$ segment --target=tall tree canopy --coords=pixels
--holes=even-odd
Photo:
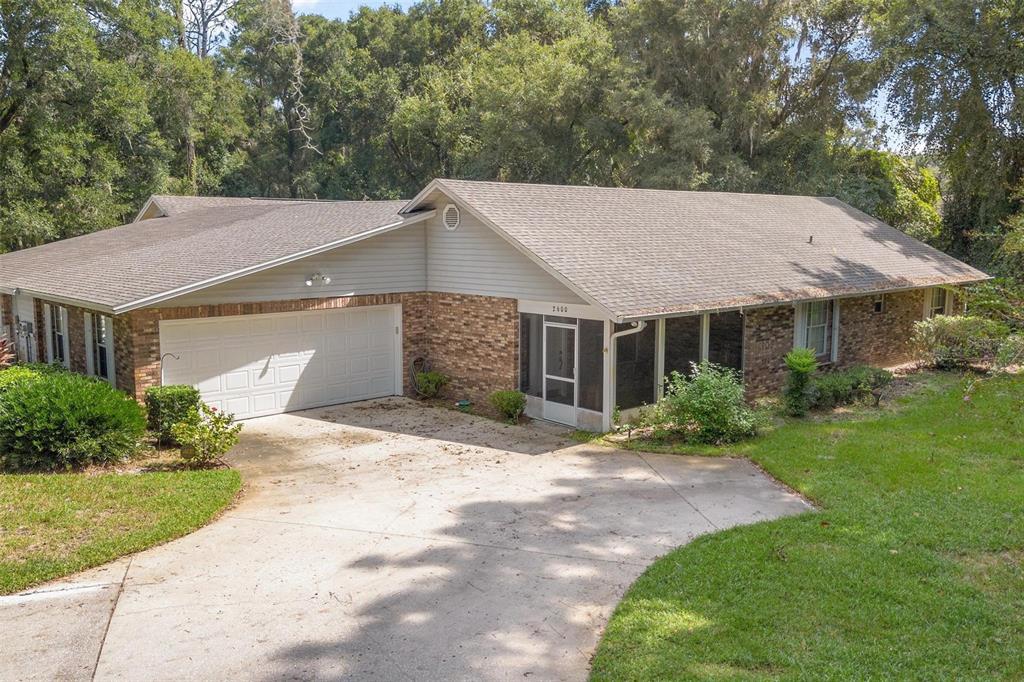
[[[1016,0],[589,0],[423,0],[408,7],[361,8],[344,21],[294,13],[289,0],[0,0],[0,249],[18,248],[109,226],[128,219],[147,194],[161,192],[333,198],[407,197],[435,176],[543,182],[834,195],[923,239],[968,256],[983,266],[1012,270],[1024,261],[1024,121],[1020,96],[1024,65],[1024,11]]]

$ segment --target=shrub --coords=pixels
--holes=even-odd
[[[812,381],[810,395],[811,407],[829,409],[842,405],[849,405],[872,394],[881,399],[881,390],[892,382],[893,376],[888,370],[865,366],[859,366],[842,371],[835,371],[814,377]]]
[[[974,316],[936,316],[916,323],[913,340],[916,356],[928,365],[941,369],[963,368],[993,360],[1001,343],[1009,334],[1009,328],[1001,322]]]
[[[666,382],[665,394],[646,418],[647,422],[657,427],[672,429],[689,441],[714,444],[729,443],[754,435],[762,422],[761,416],[748,406],[744,398],[744,389],[738,375],[733,370],[710,363],[705,362],[694,366],[692,375],[686,376],[674,371]]]
[[[415,377],[416,389],[419,394],[426,398],[434,398],[438,396],[445,385],[449,384],[450,378],[446,375],[437,371],[418,372]]]
[[[1002,341],[997,352],[995,360],[995,365],[997,369],[1004,369],[1016,366],[1024,365],[1024,334],[1012,334]]]
[[[499,390],[490,394],[489,399],[493,407],[508,420],[513,423],[517,423],[525,409],[527,399],[525,394],[519,391],[513,390]]]
[[[819,365],[813,351],[805,348],[791,350],[785,357],[785,363],[789,371],[783,394],[783,398],[786,410],[790,415],[799,416],[805,415],[811,405],[812,399],[812,376]]]
[[[143,410],[136,401],[102,381],[67,372],[41,372],[32,377],[32,367],[20,379],[9,382],[0,397],[0,447],[6,469],[66,468],[122,460],[133,454],[145,429]]]
[[[190,409],[184,419],[171,427],[171,435],[181,446],[181,457],[191,464],[205,465],[217,460],[237,444],[242,425],[235,422],[234,415],[224,413],[200,401],[198,406]]]
[[[173,425],[186,419],[200,404],[200,393],[195,387],[186,385],[171,385],[148,388],[145,393],[145,403],[147,410],[147,428],[156,435],[160,444],[175,444],[171,431]]]
[[[23,365],[15,365],[0,371],[0,397],[10,387],[18,382],[35,379],[42,375],[43,372],[33,366]]]

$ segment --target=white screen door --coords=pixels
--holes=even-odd
[[[544,396],[543,417],[548,420],[575,426],[576,420],[577,335],[575,324],[544,322]]]

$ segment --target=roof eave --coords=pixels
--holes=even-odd
[[[258,265],[244,268],[204,280],[115,306],[111,309],[116,314],[122,314],[161,303],[177,297],[295,261],[347,245],[403,227],[421,222],[435,215],[435,211],[429,210],[339,240],[267,261]]]
[[[824,296],[783,298],[746,303],[726,304],[694,308],[689,310],[677,309],[654,313],[640,310],[613,315],[612,319],[618,323],[706,314],[757,309],[805,303],[819,300],[842,299],[918,290],[941,286],[957,286],[977,283],[995,279],[987,274],[983,277],[943,281],[894,287],[878,288],[853,291]]]

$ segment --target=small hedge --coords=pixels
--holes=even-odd
[[[994,361],[1002,344],[1009,334],[1008,326],[998,321],[972,316],[937,316],[915,323],[913,342],[917,358],[928,365],[940,369],[959,369]]]
[[[170,385],[150,388],[145,391],[145,402],[147,413],[147,427],[158,439],[161,444],[177,444],[172,432],[172,426],[188,419],[198,408],[200,404],[200,393],[195,387],[186,385]]]
[[[743,385],[736,371],[708,362],[694,366],[689,377],[674,371],[666,382],[665,394],[647,414],[644,423],[658,431],[668,431],[685,441],[710,444],[732,443],[755,435],[765,422],[763,416],[751,408],[745,401]]]
[[[858,366],[847,370],[830,372],[816,376],[812,379],[810,391],[810,407],[822,409],[831,409],[839,406],[852,404],[870,396],[881,397],[880,391],[891,383],[893,379],[892,373],[884,369],[865,366]]]
[[[142,408],[136,401],[100,380],[66,372],[40,371],[37,375],[23,374],[20,379],[8,380],[0,398],[0,450],[3,468],[9,470],[74,468],[90,464],[122,460],[134,453],[145,430],[145,420]]]
[[[783,392],[783,397],[786,410],[791,416],[803,416],[811,407],[813,402],[812,385],[812,376],[818,367],[818,362],[813,350],[805,348],[798,348],[789,352],[784,359],[788,372],[787,379]]]
[[[494,408],[504,417],[512,423],[518,423],[518,422],[526,407],[526,395],[520,391],[512,390],[499,390],[490,394],[489,400]]]

